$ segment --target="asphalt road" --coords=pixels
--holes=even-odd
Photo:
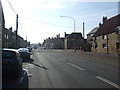
[[[24,70],[21,73],[20,77],[16,79],[7,80],[7,83],[5,79],[4,87],[8,87],[31,88],[119,88],[118,83],[118,68],[110,65],[103,64],[96,62],[91,61],[78,57],[67,54],[56,52],[53,50],[40,50],[38,49],[33,51],[33,55],[31,57],[33,60],[33,62],[29,63],[24,63],[23,66]]]

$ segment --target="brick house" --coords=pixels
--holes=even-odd
[[[116,54],[120,53],[120,34],[119,30],[120,22],[120,14],[118,15],[117,15],[109,19],[103,21],[103,25],[102,23],[99,29],[98,29],[94,36],[94,40],[92,44],[92,51],[95,52],[103,53],[112,54]]]

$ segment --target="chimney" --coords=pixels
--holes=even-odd
[[[59,39],[60,38],[60,34],[58,34]]]
[[[9,29],[12,33],[12,27],[11,27]]]
[[[101,26],[101,22],[99,22],[99,28]]]
[[[64,36],[66,37],[66,32],[64,32]]]
[[[107,16],[103,16],[103,23],[107,20]]]

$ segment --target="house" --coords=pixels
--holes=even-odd
[[[84,44],[84,38],[83,38],[81,33],[77,32],[74,32],[70,34],[66,37],[65,36],[64,45],[65,49],[78,49],[83,48]]]
[[[104,20],[103,22],[97,31],[94,36],[94,40],[92,44],[92,51],[102,53],[112,54],[116,54],[120,53],[120,34],[119,30],[120,24],[120,14],[117,15],[109,19]]]
[[[17,35],[18,39],[17,40],[17,47],[16,46],[16,32],[14,31],[13,33],[12,28],[6,29],[8,28],[3,28],[2,35],[2,47],[4,48],[18,48],[23,47],[27,47],[27,41],[22,38],[21,36]]]
[[[93,41],[93,37],[95,33],[96,33],[99,28],[100,27],[96,27],[92,29],[87,35],[87,41],[89,42]]]
[[[2,31],[5,26],[5,23],[3,10],[1,0],[0,2],[0,49],[2,46]]]
[[[64,49],[64,38],[60,38],[60,35],[57,35],[57,37],[51,38],[49,37],[48,39],[44,40],[43,44],[46,49]]]

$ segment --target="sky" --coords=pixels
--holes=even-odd
[[[76,26],[75,32],[79,32],[83,33],[83,21],[85,24],[85,38],[87,37],[86,34],[88,33],[94,28],[98,26],[100,21],[102,24],[102,18],[103,16],[107,16],[108,19],[116,15],[118,15],[118,4],[119,0],[83,0],[85,1],[79,0],[1,0],[3,8],[5,20],[5,26],[6,28],[10,28],[12,25],[13,31],[16,29],[16,15],[17,13],[19,18],[18,21],[18,34],[26,40],[26,39],[32,43],[43,43],[44,39],[46,39],[49,37],[56,37],[56,35],[60,34],[60,37],[64,37],[64,32],[66,32],[68,34],[74,32],[74,24],[73,17],[75,20],[75,28]],[[60,17],[62,16],[68,16],[66,17]],[[72,17],[72,18],[68,18],[68,17]]]

